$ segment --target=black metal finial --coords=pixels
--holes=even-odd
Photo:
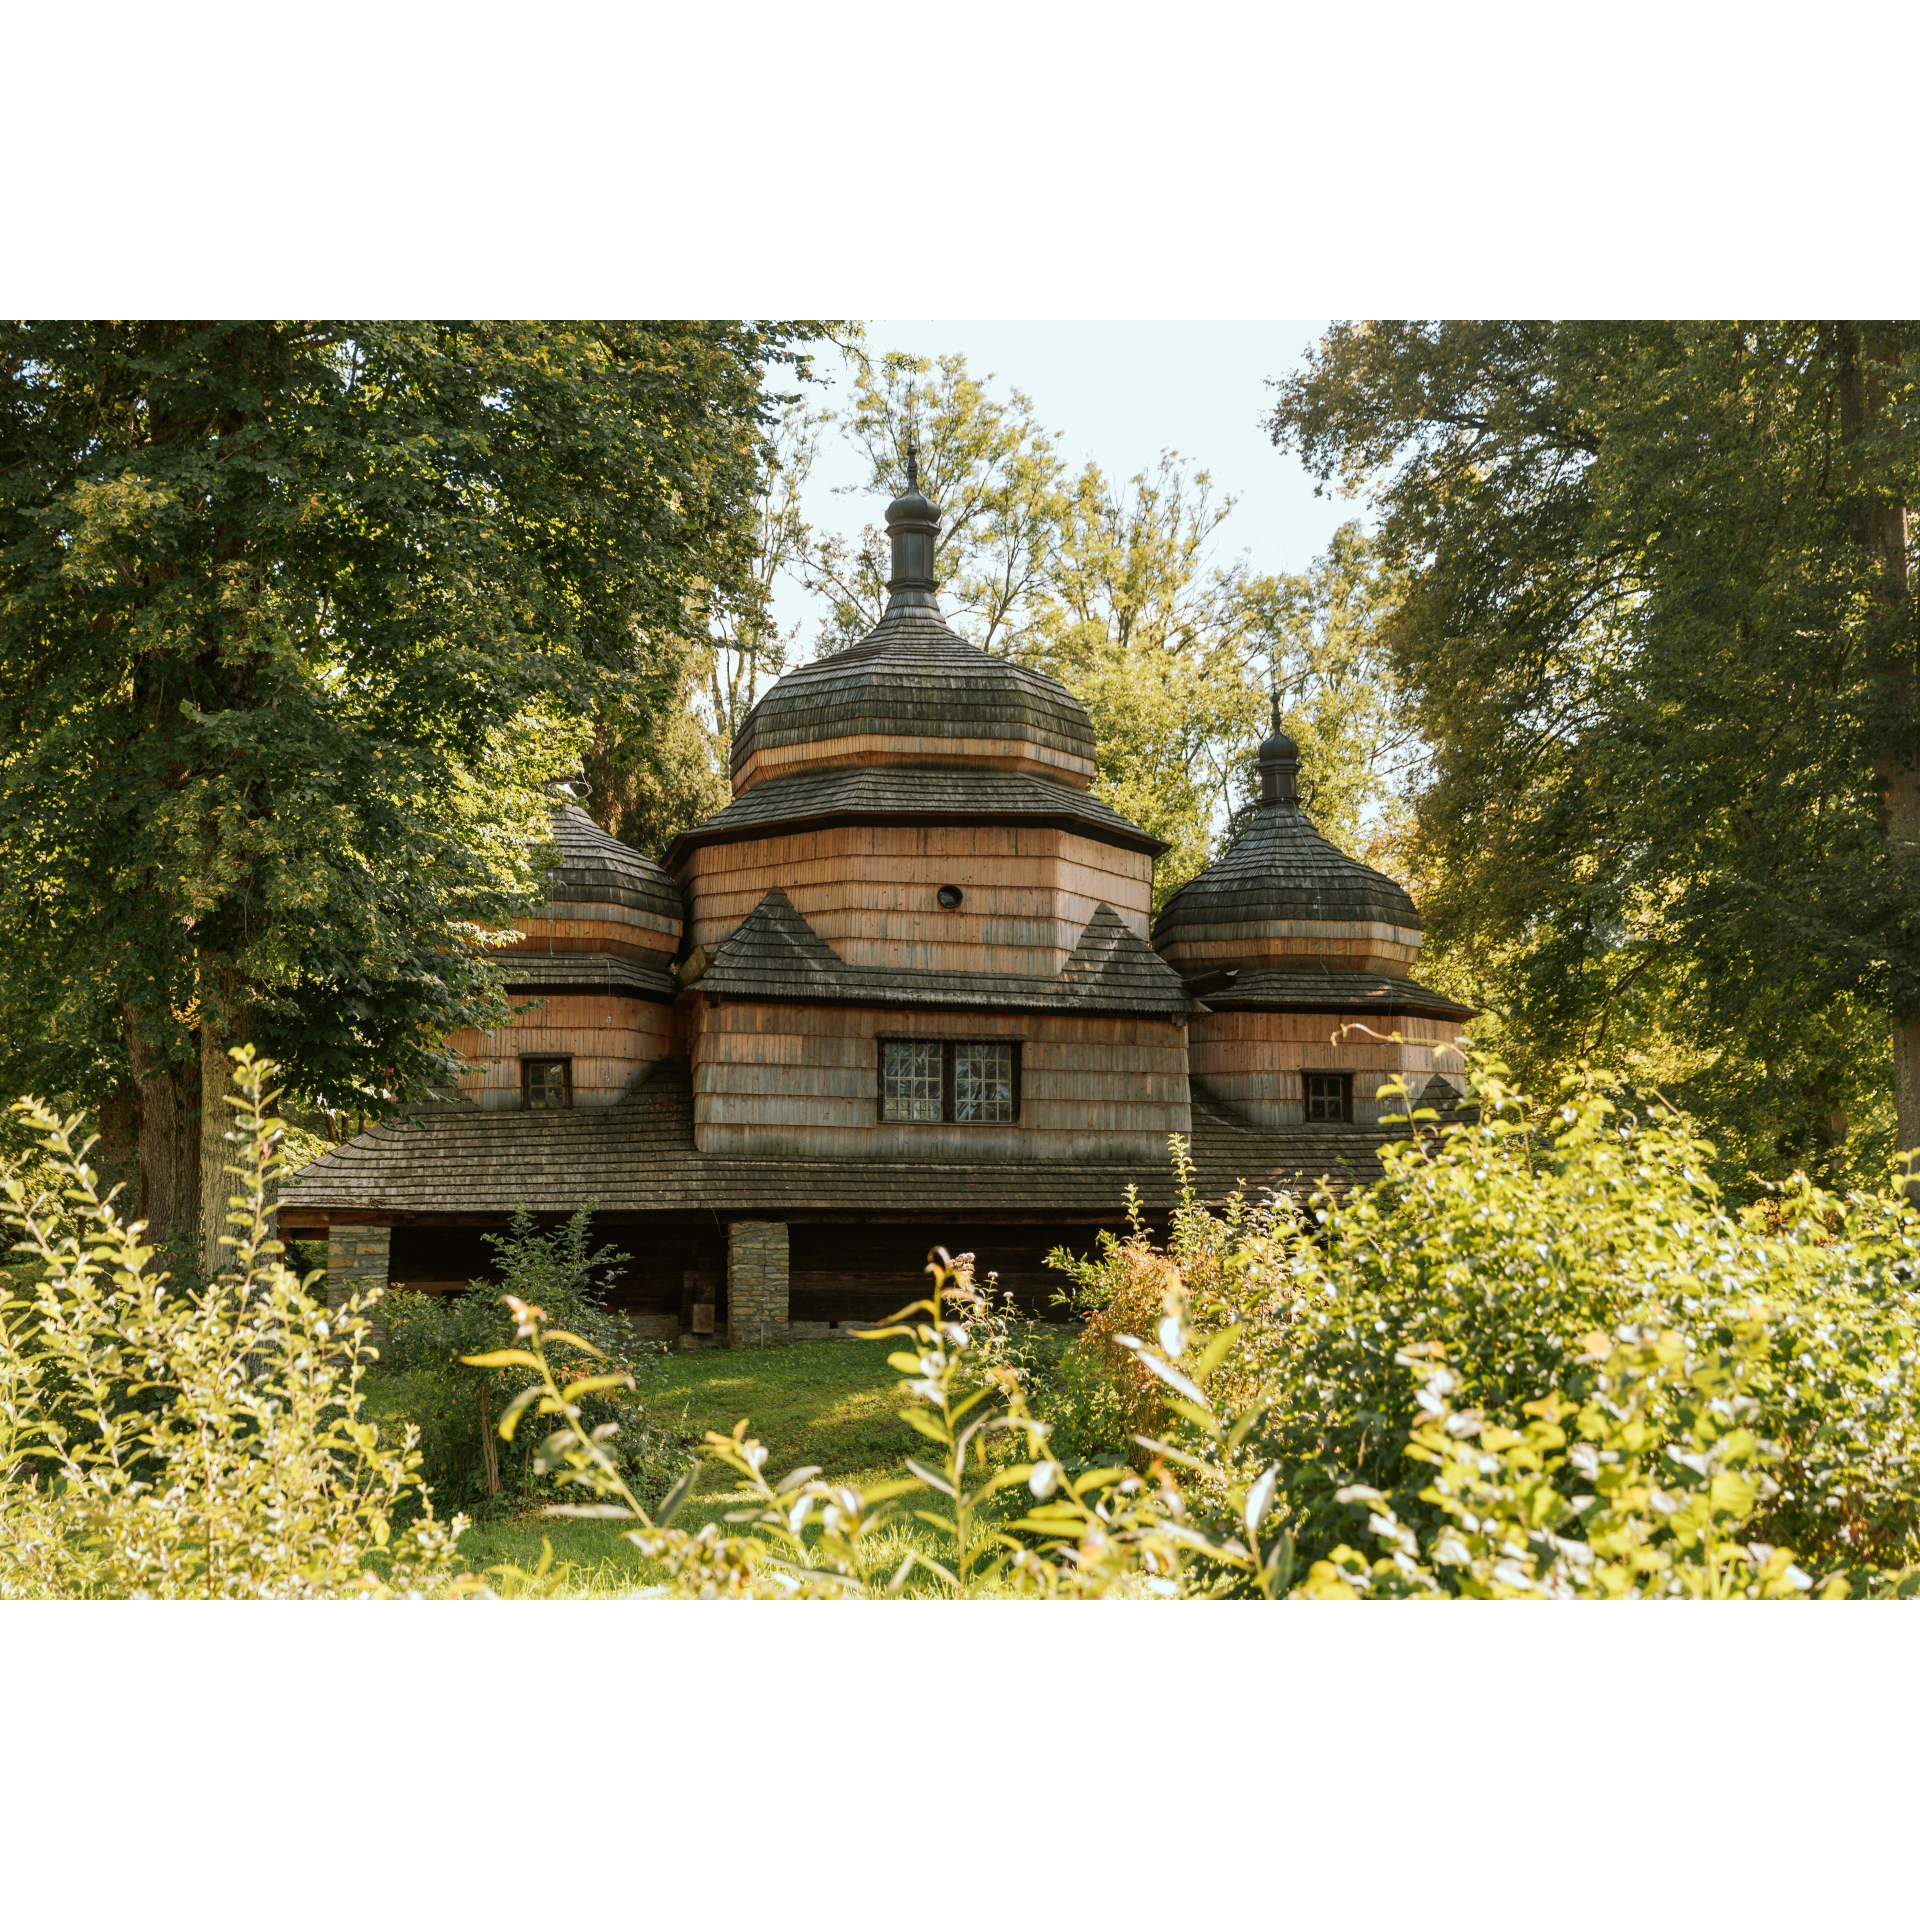
[[[910,437],[906,447],[907,489],[888,506],[886,513],[892,551],[889,604],[934,606],[935,564],[940,516],[937,508],[918,492],[917,442]]]
[[[1277,679],[1271,690],[1271,723],[1272,731],[1277,734],[1280,730],[1281,718]]]

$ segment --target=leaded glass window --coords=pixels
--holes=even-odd
[[[883,1042],[883,1120],[890,1122],[938,1122],[943,1118],[943,1049],[939,1041],[890,1040]]]
[[[1013,1072],[1013,1048],[1010,1042],[954,1042],[954,1118],[961,1122],[1012,1123],[1014,1116]]]

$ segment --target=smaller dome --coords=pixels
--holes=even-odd
[[[1296,796],[1298,749],[1280,727],[1276,697],[1273,734],[1261,747],[1262,798],[1253,820],[1233,849],[1171,896],[1155,920],[1153,945],[1171,965],[1190,973],[1225,967],[1280,969],[1314,968],[1406,976],[1421,945],[1421,921],[1408,894],[1398,883],[1335,847],[1311,825]]]
[[[678,922],[685,916],[680,889],[660,865],[604,831],[578,805],[564,804],[554,811],[553,837],[560,864],[547,900],[556,904],[595,904],[620,907]]]

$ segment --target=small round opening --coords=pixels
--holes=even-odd
[[[964,896],[961,888],[951,885],[944,885],[938,891],[937,896],[938,904],[944,909],[950,910],[957,909],[961,904]]]

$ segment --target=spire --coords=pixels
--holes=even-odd
[[[1260,805],[1264,807],[1282,803],[1297,804],[1299,752],[1294,741],[1282,730],[1277,683],[1271,693],[1271,733],[1259,749],[1258,759],[1261,781]]]
[[[917,446],[910,441],[907,452],[907,488],[885,510],[892,548],[889,609],[896,606],[936,607],[934,564],[940,517],[938,509],[921,495],[918,485]]]

